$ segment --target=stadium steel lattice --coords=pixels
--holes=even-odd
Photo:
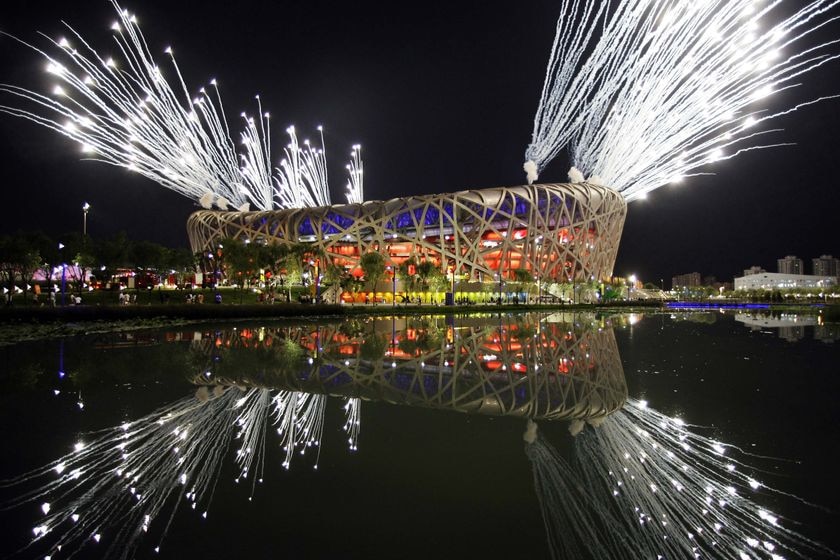
[[[626,214],[626,203],[621,195],[608,188],[587,183],[572,184],[545,184],[475,190],[324,207],[248,212],[197,211],[189,217],[187,227],[193,251],[213,250],[222,239],[233,238],[265,244],[312,244],[315,252],[328,256],[336,266],[357,272],[361,256],[369,252],[381,252],[389,265],[397,266],[412,257],[418,262],[429,260],[444,269],[476,281],[492,282],[498,278],[512,279],[516,269],[525,270],[542,282],[569,282],[607,279],[611,276]]]

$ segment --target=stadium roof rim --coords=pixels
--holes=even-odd
[[[607,197],[613,197],[623,201],[623,197],[611,188],[586,182],[580,183],[545,183],[504,187],[504,186],[479,189],[469,189],[460,191],[418,195],[411,195],[383,200],[368,200],[361,203],[344,203],[311,207],[281,208],[269,210],[251,210],[247,211],[227,210],[204,210],[209,213],[223,213],[231,215],[250,215],[301,212],[313,212],[329,209],[348,214],[354,214],[353,209],[362,210],[361,214],[368,214],[374,211],[382,210],[386,213],[390,213],[406,205],[423,200],[444,197],[456,198],[484,205],[492,206],[498,204],[504,196],[512,194],[533,199],[539,190],[555,191],[559,194],[568,194],[579,196],[583,190],[590,205],[598,205]]]

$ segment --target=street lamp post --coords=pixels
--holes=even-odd
[[[64,261],[64,249],[65,245],[63,243],[59,243],[58,246],[61,256],[61,263],[62,275],[61,280],[62,284],[61,291],[61,305],[64,306],[65,304],[66,275],[66,264]]]
[[[396,303],[396,268],[392,268],[390,265],[386,267],[392,278],[392,307],[395,307]]]
[[[83,239],[86,238],[87,232],[87,215],[90,208],[90,203],[84,202],[82,207],[83,213]]]
[[[316,259],[313,263],[314,267],[314,271],[315,279],[314,277],[315,289],[315,303],[318,303],[320,296],[320,259]]]

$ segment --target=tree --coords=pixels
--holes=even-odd
[[[423,291],[429,291],[430,289],[436,293],[442,288],[446,287],[448,281],[434,262],[426,260],[417,265],[417,275],[420,281]]]
[[[184,284],[184,275],[188,273],[195,273],[200,262],[192,252],[187,249],[181,248],[175,249],[167,249],[165,253],[165,267],[175,271],[178,276],[178,284]]]
[[[288,296],[291,300],[291,285],[300,283],[302,282],[303,268],[302,263],[306,248],[303,244],[298,243],[291,245],[284,245],[280,246],[279,257],[276,264],[278,268],[277,272],[280,274],[281,285],[285,284],[288,290]]]
[[[336,285],[341,289],[343,289],[344,270],[333,262],[331,258],[328,257],[321,261],[324,279],[325,283],[331,286]],[[337,289],[334,293],[336,299],[335,303],[337,303],[338,291]]]
[[[0,274],[7,286],[9,294],[8,303],[11,303],[14,294],[16,281],[20,280],[23,285],[24,297],[26,297],[27,283],[31,281],[33,275],[42,264],[42,260],[36,248],[31,246],[25,234],[18,232],[16,235],[0,237]]]
[[[168,268],[169,254],[169,250],[161,245],[148,241],[139,241],[131,245],[129,258],[134,263],[134,268],[138,268],[146,270],[158,270]]]
[[[415,291],[418,278],[417,270],[418,265],[414,256],[412,256],[401,263],[397,268],[398,277],[405,287],[407,291]]]
[[[434,263],[430,261],[425,260],[418,264],[416,268],[418,278],[419,278],[423,291],[427,291],[429,287],[429,278],[437,269]]]
[[[250,252],[246,244],[237,238],[226,238],[221,241],[225,272],[230,282],[231,277],[236,283],[242,284],[242,276],[249,267]]]
[[[240,302],[242,302],[244,295],[244,291],[246,284],[250,284],[250,280],[256,269],[259,256],[260,248],[258,245],[244,242],[234,238],[227,238],[222,241],[224,260],[228,272],[235,278],[240,290]]]
[[[519,284],[521,290],[526,292],[527,295],[530,295],[531,288],[535,285],[535,280],[532,274],[528,270],[521,268],[512,270],[513,276],[513,281]]]
[[[440,269],[434,267],[428,275],[428,280],[431,290],[437,295],[441,289],[446,289],[449,285],[449,280]]]
[[[99,262],[104,278],[108,281],[112,279],[120,268],[124,268],[129,265],[131,257],[131,244],[125,232],[120,232],[113,237],[104,239],[94,244],[94,252],[96,260]],[[82,240],[82,248],[76,260],[83,273],[86,263],[84,254],[86,251],[85,247],[89,245],[90,240]],[[84,280],[84,272],[81,279]]]
[[[36,231],[31,233],[26,234],[30,247],[37,251],[41,258],[41,265],[44,271],[44,275],[50,284],[52,280],[52,270],[60,261],[60,252],[56,241],[41,231]]]
[[[258,264],[260,268],[264,269],[271,274],[272,278],[276,275],[278,268],[278,264],[283,256],[283,246],[276,243],[271,244],[260,247],[258,254]],[[272,291],[274,287],[274,280],[268,280],[269,276],[267,273],[267,284]]]
[[[360,263],[366,282],[370,284],[373,291],[375,291],[377,283],[385,273],[385,258],[381,253],[375,252],[371,252],[364,254],[361,258]]]
[[[622,288],[617,286],[607,285],[605,288],[603,296],[604,301],[611,301],[621,299],[622,295]]]
[[[63,273],[64,278],[68,276],[71,282],[76,283],[80,294],[83,286],[83,282],[94,268],[103,265],[102,260],[95,256],[98,250],[98,244],[88,236],[84,236],[79,232],[70,232],[59,237],[60,243],[63,247],[59,250],[58,262],[69,265]],[[56,244],[57,249],[60,244]]]

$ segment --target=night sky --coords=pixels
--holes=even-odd
[[[256,112],[255,94],[260,94],[264,109],[272,113],[274,160],[279,160],[285,126],[295,123],[301,137],[314,136],[317,124],[325,127],[333,201],[344,202],[345,167],[352,143],[363,144],[366,200],[522,184],[524,152],[530,137],[558,11],[559,1],[499,2],[466,1],[427,3],[240,0],[236,3],[167,1],[124,3],[124,7],[136,13],[152,51],[166,68],[165,46],[172,46],[191,93],[215,77],[219,82],[229,120],[236,131],[240,111]],[[757,151],[701,169],[715,175],[695,178],[651,192],[647,200],[631,203],[615,270],[616,275],[637,274],[642,280],[669,285],[671,275],[696,271],[728,281],[753,264],[775,272],[775,259],[792,253],[804,259],[810,273],[810,259],[826,252],[840,256],[836,199],[840,100],[822,102],[775,121],[782,130],[765,142],[793,142],[794,146]],[[55,133],[10,116],[0,115],[3,207],[0,234],[39,229],[56,236],[82,227],[82,203],[91,203],[87,232],[96,237],[124,230],[134,239],[147,239],[171,246],[188,246],[185,219],[196,207],[192,202],[126,170],[83,160],[77,146]],[[0,30],[37,42],[36,30],[60,38],[63,20],[74,26],[104,56],[117,53],[108,28],[115,18],[109,2],[88,0],[80,7],[71,2],[6,0],[0,10]],[[50,92],[52,84],[38,56],[6,37],[0,37],[0,81]],[[840,92],[840,62],[803,77],[803,86],[773,97],[783,106]],[[569,158],[561,155],[541,175],[541,182],[565,182]],[[821,31],[821,40],[840,36],[840,25]]]

